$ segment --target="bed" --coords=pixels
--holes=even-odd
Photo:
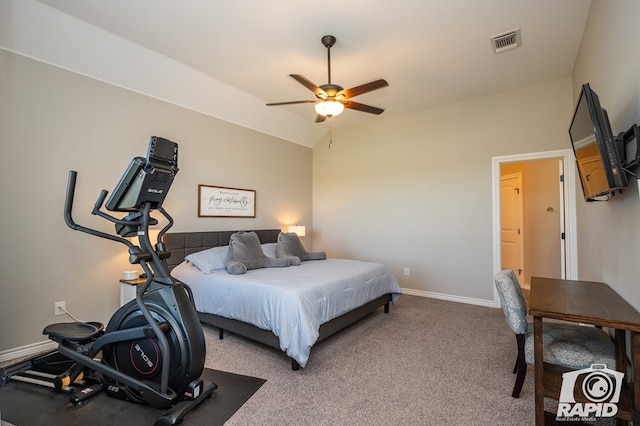
[[[310,260],[303,262],[298,266],[255,269],[241,275],[232,275],[221,269],[204,272],[185,258],[212,248],[227,246],[234,231],[169,233],[164,236],[164,241],[172,256],[166,260],[173,276],[188,285],[192,292],[198,316],[201,322],[218,328],[221,340],[225,331],[234,333],[283,351],[291,360],[292,369],[297,370],[306,365],[312,346],[341,330],[381,307],[388,313],[390,303],[395,303],[400,294],[399,285],[390,270],[382,264],[342,259]],[[272,256],[280,230],[276,229],[255,230],[266,255]]]

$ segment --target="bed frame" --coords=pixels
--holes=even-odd
[[[209,248],[228,245],[231,236],[235,231],[209,231],[205,232],[194,232],[168,233],[164,235],[164,241],[171,255],[167,260],[169,271],[181,263],[187,255]],[[261,329],[253,325],[240,321],[206,313],[196,312],[202,323],[210,325],[219,329],[219,338],[223,339],[225,330],[280,350],[279,338],[268,330]],[[316,344],[352,324],[384,305],[384,312],[388,313],[392,294],[386,294],[378,298],[321,325],[319,329],[319,337]],[[262,244],[276,242],[281,229],[255,230]],[[291,359],[292,370],[299,370],[299,364],[295,360]]]

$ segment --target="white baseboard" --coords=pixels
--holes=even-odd
[[[443,300],[469,304],[482,306],[496,308],[500,307],[499,301],[472,298],[466,297],[427,291],[401,288],[403,294],[418,296]]]
[[[4,362],[16,359],[23,358],[54,350],[57,348],[57,343],[50,340],[46,340],[39,342],[35,343],[16,348],[11,349],[0,352],[0,362]]]

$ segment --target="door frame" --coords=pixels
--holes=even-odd
[[[577,246],[576,201],[576,167],[573,150],[569,149],[493,157],[492,158],[492,175],[493,229],[493,271],[494,275],[501,270],[501,250],[500,185],[500,171],[502,163],[508,163],[557,158],[561,159],[564,167],[564,221],[565,243],[565,279],[576,280],[578,275]],[[494,307],[500,307],[500,301],[495,285],[493,285],[494,301]]]

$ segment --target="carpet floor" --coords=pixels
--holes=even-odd
[[[533,370],[530,366],[520,399],[510,397],[515,378],[512,372],[517,352],[515,338],[507,324],[501,309],[497,309],[414,296],[402,295],[387,315],[380,309],[355,324],[315,346],[306,367],[297,371],[291,371],[289,360],[280,352],[232,335],[219,340],[215,328],[205,327],[207,343],[207,366],[264,378],[268,381],[228,420],[227,425],[530,425],[534,422]]]
[[[386,315],[381,309],[312,348],[309,364],[298,371],[292,371],[290,361],[282,352],[233,335],[220,340],[216,329],[204,325],[207,348],[206,367],[267,380],[226,422],[227,426],[263,425],[385,425],[534,425],[534,372],[530,365],[520,399],[510,397],[515,378],[512,372],[517,352],[514,334],[507,325],[502,310],[441,300],[403,295]],[[209,417],[206,422],[194,424],[215,424]]]

